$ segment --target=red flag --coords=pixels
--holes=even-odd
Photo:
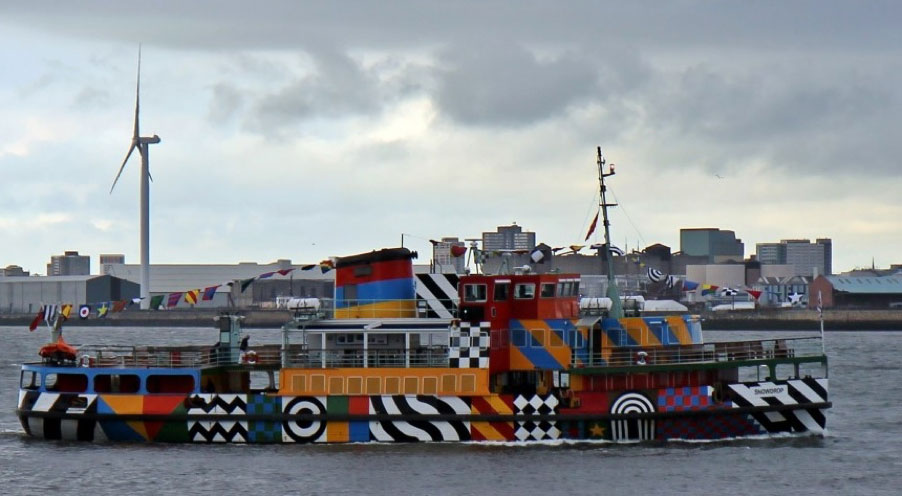
[[[43,307],[42,307],[32,321],[29,326],[29,331],[34,331],[41,322],[43,321],[44,315]]]
[[[762,293],[762,291],[750,290],[746,290],[748,294],[752,295],[756,300],[759,298]]]
[[[452,256],[456,257],[460,257],[466,253],[467,249],[465,246],[452,245],[450,248],[450,252]]]
[[[596,212],[596,214],[590,226],[587,234],[584,241],[587,241],[591,236],[596,228],[597,223],[599,214],[599,212]]]

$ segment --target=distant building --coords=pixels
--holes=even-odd
[[[454,256],[451,250],[453,246],[462,247],[466,246],[464,242],[455,237],[443,237],[441,240],[433,245],[433,254],[434,272],[439,273],[453,272],[459,274],[464,273],[466,266],[466,256]]]
[[[499,226],[496,232],[482,232],[482,250],[486,251],[503,250],[532,250],[536,245],[536,237],[534,232],[523,232],[521,226],[515,224],[508,226]]]
[[[139,296],[140,290],[139,284],[107,275],[81,275],[77,276],[47,276],[0,278],[0,313],[29,313],[36,312],[45,304],[71,304],[77,306],[83,304],[91,305],[120,300],[130,300]]]
[[[51,257],[51,261],[47,266],[47,276],[53,276],[86,275],[90,274],[90,256],[81,255],[76,251],[67,251],[62,255],[55,255]]]
[[[687,255],[708,257],[708,263],[742,262],[744,258],[744,245],[741,240],[736,238],[734,231],[726,230],[721,230],[717,228],[685,228],[680,230],[680,251]]]
[[[817,238],[813,244],[807,239],[785,239],[777,243],[756,243],[756,258],[763,264],[784,264],[794,266],[794,275],[805,276],[813,276],[816,270],[818,275],[832,275],[832,240],[828,238]]]
[[[274,305],[276,297],[286,296],[332,298],[334,271],[322,272],[321,268],[301,265],[292,265],[291,260],[281,259],[271,264],[244,263],[234,264],[151,264],[150,269],[150,297],[216,286],[220,286],[212,300],[197,302],[196,307],[219,307],[233,305],[239,307]],[[102,269],[104,274],[113,275],[136,283],[140,282],[140,264],[103,264]],[[239,284],[224,285],[231,282],[249,279],[266,273],[294,268],[287,276],[278,275],[256,281],[242,292]],[[187,303],[183,301],[177,306],[186,307]],[[311,270],[302,270],[306,267]]]
[[[8,265],[8,266],[0,270],[0,276],[5,277],[26,277],[31,274],[20,266],[16,265]]]
[[[106,273],[105,266],[113,264],[125,264],[125,254],[99,254],[99,261],[100,273]]]
[[[810,285],[808,306],[812,308],[817,306],[819,293],[824,308],[838,307],[843,308],[902,308],[902,276],[860,277],[841,275],[822,275],[814,279]]]

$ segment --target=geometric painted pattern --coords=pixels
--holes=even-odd
[[[514,425],[512,421],[471,421],[471,440],[510,441],[514,440]],[[512,415],[513,407],[510,401],[510,397],[504,397],[494,395],[482,397],[476,396],[470,398],[472,415]]]
[[[624,419],[622,420],[612,420],[611,425],[611,436],[614,441],[646,441],[655,439],[655,421],[651,419]],[[610,410],[611,414],[650,414],[655,412],[655,405],[644,395],[637,392],[627,392],[620,395],[613,403]]]
[[[247,422],[248,443],[277,443],[282,441],[282,423],[278,422],[252,419]],[[281,397],[255,394],[256,395],[248,395],[247,410],[247,415],[277,415],[282,411],[281,402]]]
[[[515,438],[521,441],[533,440],[560,439],[561,433],[554,420],[518,420],[515,432]],[[556,414],[559,401],[557,397],[553,395],[542,396],[534,395],[529,399],[522,395],[518,395],[513,403],[515,414],[534,415],[549,415]]]
[[[711,396],[712,388],[709,386],[686,386],[688,387],[670,388],[659,390],[657,405],[659,411],[669,412],[674,411],[694,411],[708,408],[712,405]]]
[[[424,441],[470,441],[470,422],[465,420],[385,420],[369,422],[371,438],[377,441],[411,442]],[[472,410],[466,398],[454,397],[441,397],[429,395],[414,396],[395,395],[391,396],[370,396],[370,414],[393,415],[469,415]]]
[[[451,326],[450,331],[449,354],[450,366],[454,368],[489,368],[489,337],[490,323],[482,322],[477,326],[473,326],[468,322],[462,322],[457,326]]]
[[[326,421],[314,418],[304,418],[300,419],[287,420],[282,423],[282,442],[308,443],[317,442],[326,442]],[[326,411],[325,405],[326,397],[299,396],[301,397],[282,397],[282,410],[284,414],[314,416],[323,415]]]
[[[189,407],[187,411],[189,418],[187,424],[190,440],[194,442],[248,442],[247,421],[228,420],[230,415],[244,415],[246,411],[246,395],[228,394],[195,394],[188,397]],[[198,420],[190,419],[190,415],[199,415],[197,414],[222,415],[222,420]]]
[[[807,403],[822,403],[827,401],[828,379],[805,378],[796,380],[733,384],[729,384],[730,394],[734,407],[764,407],[776,405],[803,405]],[[810,432],[816,434],[824,434],[826,419],[823,411],[819,408],[799,408],[801,409],[752,413],[751,416],[768,432]]]

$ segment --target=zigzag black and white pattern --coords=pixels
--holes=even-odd
[[[373,421],[369,423],[371,439],[379,441],[410,442],[423,441],[463,441],[470,440],[470,422],[463,420],[422,420]],[[471,414],[471,407],[466,399],[457,397],[415,396],[394,395],[396,396],[370,396],[370,414],[415,415],[433,415],[437,414],[466,416]]]
[[[561,432],[556,425],[556,421],[540,420],[517,421],[517,428],[514,433],[515,437],[520,441],[536,440],[557,439],[561,436]],[[514,414],[531,414],[547,415],[556,414],[560,399],[553,395],[541,396],[535,395],[528,399],[522,395],[518,395],[513,403],[515,409]]]
[[[190,439],[195,442],[247,442],[247,420],[227,420],[231,415],[241,419],[246,413],[247,406],[246,395],[228,394],[197,394],[189,396],[187,413],[189,417],[187,424]],[[211,415],[223,415],[223,420],[192,420],[191,415]]]
[[[230,394],[195,394],[190,396],[188,411],[189,415],[202,413],[209,414],[221,414],[226,415],[239,414],[243,415],[246,411],[247,403],[246,395]]]
[[[423,301],[427,308],[427,317],[434,318],[453,318],[456,314],[459,300],[458,289],[459,276],[455,274],[430,274],[416,274],[416,299]]]
[[[730,384],[732,402],[734,407],[793,405],[801,405],[826,402],[828,398],[828,378],[806,378],[793,380],[738,384]],[[809,432],[817,434],[824,434],[826,422],[824,413],[821,409],[815,407],[790,410],[751,413],[752,417],[768,432]]]
[[[221,420],[223,421],[189,421],[188,426],[189,437],[193,442],[222,443],[228,442],[237,443],[246,443],[248,438],[247,427],[247,422]]]
[[[467,322],[461,322],[458,327],[450,328],[449,357],[450,366],[458,368],[489,368],[490,322],[481,322],[476,328]]]
[[[54,440],[83,441],[103,440],[105,437],[94,419],[84,418],[97,412],[96,394],[61,393],[26,391],[19,391],[19,409],[23,411],[38,412],[51,412],[63,414],[68,418],[43,418],[27,416],[23,426],[30,435]]]

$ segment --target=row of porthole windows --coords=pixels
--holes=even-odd
[[[148,375],[144,381],[146,392],[141,389],[142,381],[140,376],[135,374],[97,374],[91,377],[87,374],[79,373],[60,373],[50,372],[43,375],[36,371],[22,370],[20,380],[20,388],[30,390],[40,390],[43,383],[44,390],[53,392],[84,393],[89,391],[90,378],[93,378],[93,393],[118,393],[131,394],[144,392],[151,393],[187,393],[195,391],[195,378],[191,375]]]

